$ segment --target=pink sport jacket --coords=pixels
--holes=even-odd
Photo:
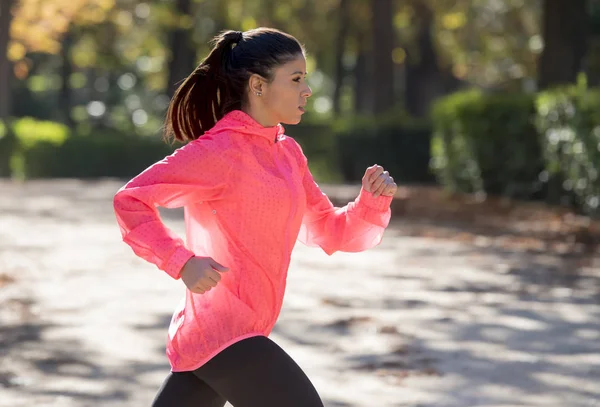
[[[342,208],[335,207],[314,181],[301,148],[293,138],[285,136],[283,126],[263,127],[242,111],[236,110],[227,114],[209,131],[148,168],[127,183],[114,195],[114,210],[124,240],[136,254],[178,280],[184,263],[192,256],[209,256],[230,269],[215,288],[204,294],[195,294],[188,290],[173,314],[168,333],[166,352],[173,371],[186,371],[198,368],[227,346],[250,336],[269,335],[276,322],[282,305],[291,252],[297,239],[310,246],[320,246],[329,256],[337,251],[358,252],[378,245],[391,217],[390,203],[393,197],[375,196],[363,189],[355,200]],[[186,242],[163,225],[156,206],[169,208],[184,207],[186,230]]]

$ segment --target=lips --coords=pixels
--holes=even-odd
[[[303,106],[299,106],[299,110],[304,113],[305,111],[304,107]]]

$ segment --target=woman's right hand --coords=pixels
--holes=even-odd
[[[181,278],[188,289],[194,293],[202,294],[210,290],[217,285],[221,278],[220,273],[229,271],[229,268],[225,267],[209,257],[202,257],[194,256],[189,259],[184,266],[181,272]]]

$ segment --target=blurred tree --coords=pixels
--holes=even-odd
[[[433,36],[435,32],[435,17],[434,10],[425,2],[418,0],[408,2],[413,11],[411,24],[414,28],[414,43],[407,53],[406,58],[406,107],[409,113],[419,117],[427,115],[432,101],[443,93],[442,80],[437,51]]]
[[[461,80],[476,86],[521,90],[537,73],[537,57],[543,46],[540,34],[539,19],[541,0],[423,0],[423,4],[427,5],[433,12],[433,43],[442,77],[444,92],[451,91]],[[405,2],[406,6],[397,18],[396,25],[408,53],[414,52],[419,26],[409,2]]]
[[[353,71],[354,75],[354,100],[355,98],[354,109],[354,113],[369,113],[372,101],[372,88],[370,84],[369,66],[368,62],[371,54],[364,42],[359,40],[355,66]]]
[[[341,96],[344,83],[345,74],[344,59],[346,48],[346,42],[349,32],[350,27],[349,4],[349,0],[340,0],[339,9],[339,14],[337,20],[337,27],[335,47],[334,52],[335,63],[333,105],[333,111],[336,116],[339,116],[341,109]]]
[[[178,18],[179,22],[169,33],[169,46],[168,48],[170,56],[168,66],[167,95],[172,97],[180,82],[188,76],[195,67],[196,52],[192,42],[193,14],[191,0],[176,0],[174,5],[175,9],[175,14]]]
[[[273,26],[293,34],[307,46],[309,81],[315,93],[308,108],[323,115],[373,114],[402,103],[414,116],[426,115],[432,100],[463,82],[487,88],[521,89],[526,82],[536,82],[538,56],[543,47],[539,21],[543,0],[295,0],[287,2],[272,0],[52,0],[22,0],[16,2],[11,40],[7,48],[18,80],[14,97],[20,97],[19,112],[42,112],[45,117],[70,121],[69,111],[76,110],[77,122],[107,120],[136,128],[135,122],[152,124],[152,117],[160,117],[176,85],[190,73],[199,58],[208,52],[210,39],[221,29],[246,30],[260,26]],[[90,103],[98,108],[99,116],[90,114]],[[22,99],[25,87],[32,94]]]
[[[539,87],[543,89],[551,86],[575,82],[577,75],[582,69],[582,64],[587,48],[589,32],[589,20],[587,15],[586,0],[573,0],[569,1],[559,0],[543,0],[542,26],[544,46],[539,63],[539,74],[538,79]]]
[[[105,22],[110,12],[115,6],[115,0],[54,0],[50,2],[42,0],[19,0],[17,4],[11,30],[11,45],[9,51],[12,60],[18,65],[23,62],[27,63],[17,68],[25,74],[21,77],[26,77],[29,63],[26,59],[27,53],[40,52],[55,55],[59,54],[61,47],[61,41],[64,35],[69,29],[72,23],[93,25]]]
[[[42,116],[47,119],[60,120],[72,125],[71,108],[74,101],[71,79],[77,68],[71,59],[73,48],[80,39],[81,34],[85,40],[85,33],[80,30],[72,32],[77,26],[103,26],[109,13],[115,5],[115,0],[58,0],[50,2],[39,0],[21,0],[16,3],[11,29],[11,40],[9,44],[8,55],[14,65],[14,73],[19,82],[17,83],[14,104],[15,114],[39,116],[38,112],[43,112]]]
[[[589,43],[585,60],[586,69],[585,70],[588,77],[588,82],[590,86],[600,86],[600,0],[589,0],[588,10],[590,22],[590,32]]]
[[[374,98],[373,102],[373,113],[378,114],[386,111],[395,105],[394,94],[394,69],[392,57],[392,53],[394,48],[395,32],[393,27],[394,9],[394,2],[391,0],[371,0],[372,14],[372,26],[373,58],[372,62],[376,69],[372,69]]]
[[[11,64],[7,54],[10,35],[9,37],[12,17],[12,8],[15,0],[0,0],[0,122],[6,120],[11,113],[10,111],[11,99],[11,81],[12,73]]]
[[[72,90],[70,80],[74,70],[74,68],[71,57],[72,48],[74,40],[73,35],[72,28],[65,33],[62,41],[61,54],[62,66],[60,70],[61,82],[61,87],[59,99],[60,101],[60,110],[63,116],[63,122],[71,128],[74,124],[71,114],[71,110],[73,105]]]
[[[372,20],[372,8],[369,3],[361,0],[354,0],[349,3],[350,11],[350,34],[347,41],[348,53],[347,58],[353,62],[350,65],[350,71],[352,78],[352,88],[353,102],[351,108],[351,113],[367,114],[372,111],[373,95],[372,78],[371,71],[373,68],[371,64],[373,51],[372,50],[372,32],[371,28]]]

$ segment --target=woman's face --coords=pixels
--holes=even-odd
[[[274,123],[291,124],[298,124],[303,114],[308,98],[312,95],[312,91],[306,81],[306,61],[304,55],[301,54],[293,60],[274,69],[272,82],[264,84],[262,94],[260,97],[265,113]]]

